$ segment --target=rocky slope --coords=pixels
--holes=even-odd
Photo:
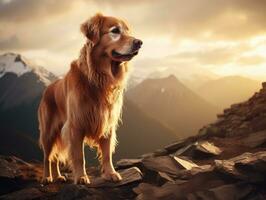
[[[69,177],[69,183],[55,183],[48,185],[41,185],[38,181],[41,175],[41,163],[27,163],[15,157],[0,157],[0,199],[103,199],[111,199],[164,200],[186,199],[191,200],[235,200],[239,199],[252,200],[262,200],[266,198],[265,184],[266,180],[266,83],[263,83],[263,88],[247,101],[240,104],[234,105],[230,108],[225,110],[223,114],[219,115],[218,121],[200,130],[199,135],[178,141],[154,152],[143,155],[135,159],[122,159],[116,163],[116,167],[120,172],[123,178],[123,181],[116,183],[105,182],[99,175],[99,171],[96,167],[87,169],[93,183],[88,186],[76,185],[72,184],[71,175],[67,169],[64,169],[65,174]]]

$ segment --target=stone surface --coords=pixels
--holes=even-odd
[[[243,145],[253,148],[258,147],[265,145],[266,145],[266,131],[264,130],[265,131],[261,131],[254,133],[250,134],[249,136],[242,141]]]
[[[199,159],[206,158],[212,156],[216,156],[220,154],[221,154],[222,150],[213,144],[207,141],[199,141],[184,147],[175,152],[175,154],[173,155],[179,156],[179,155],[191,157],[195,159]]]
[[[141,164],[142,159],[123,159],[119,160],[116,164],[117,168],[126,168],[134,166],[139,166],[137,165]]]
[[[23,189],[9,194],[8,195],[0,196],[0,200],[23,200],[34,199],[38,199],[44,196],[44,195],[41,191],[36,188],[25,188],[27,189]]]
[[[122,178],[122,180],[118,182],[109,182],[102,178],[103,177],[98,177],[94,179],[91,180],[91,185],[90,183],[89,187],[115,187],[124,185],[138,181],[140,181],[142,178],[142,172],[136,167],[132,167],[130,168],[118,171],[120,174]]]
[[[178,164],[174,157],[170,156],[159,156],[161,157],[147,158],[142,160],[143,164],[146,169],[155,171],[160,172],[164,172],[170,175],[174,175],[173,176],[177,175],[179,169],[178,168]]]

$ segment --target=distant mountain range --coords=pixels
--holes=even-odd
[[[15,155],[27,160],[36,159],[41,159],[41,152],[37,143],[39,133],[38,132],[37,110],[43,90],[45,89],[47,85],[54,81],[58,77],[41,67],[34,65],[18,54],[9,53],[0,56],[0,132],[1,136],[0,145],[0,154],[7,155]],[[142,153],[151,151],[155,148],[157,148],[176,140],[177,136],[159,122],[147,115],[131,102],[126,100],[125,103],[123,117],[123,123],[118,131],[119,143],[117,150],[116,158],[119,159],[126,154],[127,157],[140,155]],[[148,139],[153,137],[153,142],[147,146]]]
[[[227,76],[229,77],[225,77],[214,80],[209,81],[202,85],[197,89],[194,90],[202,97],[218,107],[221,111],[224,108],[228,107],[232,104],[237,103],[244,101],[249,97],[255,92],[259,90],[261,86],[261,82],[247,78],[239,76]]]
[[[143,110],[151,116],[164,124],[175,132],[177,136],[181,137],[185,137],[190,136],[197,133],[198,130],[204,125],[214,120],[218,109],[214,106],[198,95],[181,83],[173,74],[165,78],[155,79],[147,79],[145,80],[134,88],[130,89],[127,93],[127,97],[139,106],[141,110]]]

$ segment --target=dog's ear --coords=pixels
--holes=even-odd
[[[87,20],[82,24],[81,25],[80,29],[83,34],[90,40],[95,44],[99,41],[100,37],[100,31],[102,24],[104,16],[101,14],[99,13],[97,14],[88,20]]]

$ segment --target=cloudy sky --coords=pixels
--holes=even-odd
[[[0,53],[13,51],[19,53],[57,74],[64,74],[69,67],[70,61],[76,58],[84,40],[79,30],[79,26],[83,21],[97,12],[101,12],[106,15],[112,15],[125,19],[130,25],[133,30],[133,34],[144,41],[143,49],[134,60],[133,65],[137,68],[146,68],[152,71],[162,70],[166,67],[181,68],[190,70],[205,71],[219,75],[242,75],[266,81],[266,0],[186,0],[129,0],[125,1],[117,0],[77,0],[73,1],[63,0],[0,0]]]

